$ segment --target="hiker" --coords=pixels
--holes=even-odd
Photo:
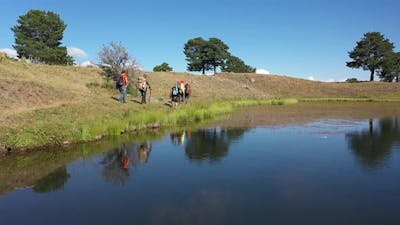
[[[141,95],[141,104],[146,104],[146,100],[147,90],[150,90],[150,94],[151,92],[151,88],[149,82],[147,80],[147,74],[144,74],[144,75],[138,78],[138,83],[137,83],[139,91],[140,91]]]
[[[180,90],[180,102],[183,102],[185,98],[185,84],[183,80],[182,80],[178,82],[178,86]]]
[[[120,93],[119,101],[122,103],[126,103],[126,91],[128,84],[128,78],[127,74],[125,70],[123,70],[118,78],[116,83],[116,87],[119,89]]]
[[[187,103],[190,97],[191,93],[191,87],[189,83],[186,83],[185,86],[185,102]]]
[[[172,86],[170,95],[171,99],[171,104],[173,108],[177,107],[177,106],[180,102],[181,97],[180,96],[180,89],[178,83],[178,82],[176,83]]]

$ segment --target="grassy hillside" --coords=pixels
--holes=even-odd
[[[9,147],[14,148],[31,147],[54,143],[62,143],[70,141],[81,141],[94,139],[106,134],[116,134],[126,131],[150,126],[169,125],[186,122],[202,120],[222,113],[231,111],[232,106],[224,103],[234,100],[253,99],[253,105],[261,102],[274,103],[267,99],[306,98],[310,99],[333,98],[379,98],[395,100],[400,100],[400,83],[371,82],[355,83],[325,83],[274,75],[240,74],[218,74],[214,76],[193,75],[186,73],[179,73],[149,72],[149,81],[152,87],[151,103],[146,105],[138,104],[139,96],[128,96],[128,104],[121,104],[116,100],[120,94],[116,89],[103,87],[106,82],[99,68],[87,68],[43,65],[38,65],[1,59],[0,67],[0,148]],[[187,105],[181,105],[178,110],[171,109],[168,105],[170,87],[178,80],[185,80],[191,84],[193,93],[191,103]],[[129,76],[132,82],[143,72],[130,71]],[[256,103],[254,99],[259,99]]]

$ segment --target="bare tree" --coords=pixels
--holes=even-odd
[[[108,66],[114,71],[120,71],[124,69],[126,69],[133,68],[137,66],[136,60],[131,57],[127,50],[124,46],[122,46],[121,42],[110,42],[109,45],[104,45],[98,54],[101,64]]]

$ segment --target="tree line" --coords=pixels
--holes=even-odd
[[[30,10],[25,15],[19,16],[17,22],[19,23],[10,29],[14,32],[15,40],[15,45],[12,45],[17,52],[18,58],[25,58],[34,63],[40,63],[66,65],[73,65],[74,61],[72,57],[67,54],[67,48],[61,45],[63,34],[67,26],[58,14],[50,11],[34,10]],[[347,66],[353,68],[360,68],[370,71],[370,81],[373,81],[377,74],[382,81],[399,81],[400,67],[400,53],[394,51],[395,46],[379,32],[369,32],[364,34],[363,38],[357,42],[355,48],[349,52],[349,57],[353,60],[346,63]],[[213,36],[207,40],[201,37],[197,37],[187,41],[184,45],[184,53],[186,57],[188,71],[199,72],[204,73],[211,70],[216,73],[218,69],[222,72],[229,72],[248,73],[255,72],[256,69],[246,64],[243,60],[229,52],[229,46],[221,40]],[[113,73],[127,66],[136,67],[137,63],[130,55],[125,47],[120,43],[112,42],[108,45],[103,45],[98,54],[101,64],[109,65],[106,69],[109,73]],[[154,67],[152,71],[172,71],[173,69],[165,61],[162,64]]]

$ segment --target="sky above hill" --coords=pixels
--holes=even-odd
[[[103,45],[108,45],[111,41],[120,42],[139,63],[143,69],[150,71],[155,66],[167,61],[174,71],[185,72],[187,63],[183,51],[184,44],[190,39],[197,37],[209,38],[217,37],[228,45],[232,54],[241,58],[249,65],[276,74],[300,78],[324,81],[341,81],[351,77],[361,80],[369,80],[369,73],[360,69],[351,69],[346,67],[346,61],[350,61],[348,54],[366,32],[375,31],[380,32],[396,46],[396,52],[400,49],[399,9],[400,1],[396,0],[268,0],[199,0],[195,1],[189,0],[145,0],[141,1],[129,0],[98,1],[72,0],[65,1],[55,0],[0,0],[0,50],[13,53],[14,35],[10,28],[16,25],[18,17],[33,9],[57,12],[67,25],[62,42],[77,63],[91,62],[98,63],[98,53]]]

